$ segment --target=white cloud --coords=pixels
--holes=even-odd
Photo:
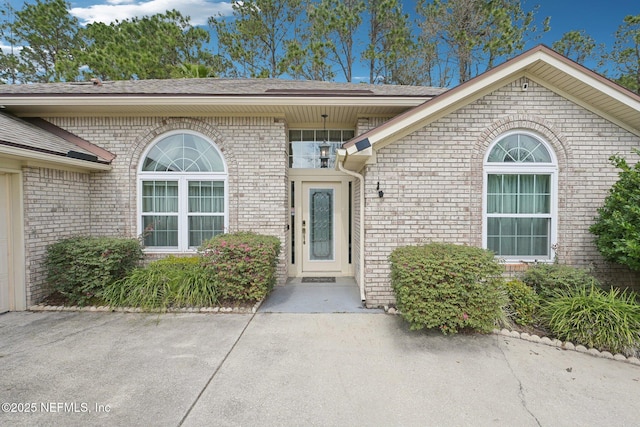
[[[12,53],[17,55],[22,50],[23,46],[12,46],[8,45],[0,44],[0,51],[7,55]]]
[[[135,17],[149,16],[161,13],[174,9],[191,18],[191,25],[205,25],[208,17],[220,14],[229,16],[232,12],[231,2],[213,2],[205,0],[152,0],[143,2],[132,0],[107,0],[107,4],[97,4],[85,7],[75,7],[70,9],[71,14],[79,19],[83,25],[96,22],[111,23],[117,20],[123,20]]]

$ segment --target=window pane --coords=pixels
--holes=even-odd
[[[144,242],[145,246],[154,247],[178,247],[178,216],[143,216]]]
[[[518,189],[519,185],[518,179],[518,175],[502,175],[502,213],[518,213]]]
[[[308,169],[321,167],[320,150],[320,146],[326,141],[329,146],[329,155],[327,167],[331,169],[334,168],[336,152],[342,145],[346,141],[354,137],[354,130],[328,130],[320,129],[318,130],[290,130],[289,133],[289,164],[290,168],[306,168]]]
[[[488,229],[487,242],[487,247],[498,255],[505,256],[549,257],[549,244],[550,222],[550,218],[488,218],[487,231]]]
[[[174,213],[178,212],[178,181],[144,181],[142,184],[142,212],[169,213]]]
[[[224,233],[224,216],[189,216],[189,247],[195,247],[200,246],[204,240],[210,239],[216,235]]]
[[[315,131],[313,130],[303,130],[302,133],[302,141],[312,142],[315,141]]]
[[[149,172],[222,172],[225,170],[223,160],[213,145],[206,140],[196,135],[190,134],[176,134],[168,136],[156,143],[147,155],[143,162],[142,170]]]
[[[190,213],[194,213],[198,212],[205,213],[224,213],[224,183],[221,181],[189,181],[189,185],[188,208]]]
[[[551,175],[488,175],[487,182],[487,213],[522,214],[539,213],[550,214],[551,202],[550,184],[551,180]]]
[[[492,149],[488,157],[488,162],[512,162],[525,163],[529,162],[544,163],[551,163],[551,158],[550,154],[542,142],[532,136],[524,134],[513,134],[505,137],[496,143]]]

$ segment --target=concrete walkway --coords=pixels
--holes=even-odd
[[[640,366],[496,335],[471,335],[443,336],[438,333],[409,331],[400,317],[383,314],[302,314],[294,313],[146,315],[142,314],[73,312],[19,312],[0,315],[0,404],[0,425],[23,426],[130,426],[469,426],[636,426],[639,422],[636,402],[640,393]]]
[[[352,277],[337,277],[334,283],[302,283],[301,278],[293,278],[284,286],[276,286],[260,307],[259,311],[265,313],[383,313],[382,309],[367,309],[363,307],[358,286]]]

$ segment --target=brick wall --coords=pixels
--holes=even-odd
[[[478,246],[482,245],[482,202],[483,158],[490,143],[507,130],[524,129],[535,131],[548,141],[555,151],[559,165],[558,254],[559,262],[589,268],[621,285],[638,284],[638,277],[624,268],[606,265],[593,244],[593,237],[588,230],[611,185],[617,180],[617,171],[607,160],[613,153],[630,153],[632,148],[640,146],[640,138],[531,81],[527,92],[521,90],[522,81],[518,80],[492,93],[377,152],[377,163],[365,167],[366,181],[364,194],[366,199],[366,246],[365,250],[368,305],[373,306],[394,303],[394,297],[389,282],[389,253],[398,246],[439,241]],[[385,195],[378,199],[376,188],[378,181]]]
[[[61,239],[77,235],[87,234],[91,231],[90,188],[90,175],[86,173],[40,168],[27,166],[23,168],[24,208],[25,248],[26,267],[25,271],[26,293],[27,307],[43,299],[49,292],[45,287],[46,272],[43,263],[45,259],[47,246]]]
[[[278,268],[280,281],[284,283],[287,271],[286,240],[288,185],[285,124],[281,120],[266,117],[254,118],[233,117],[229,118],[182,118],[136,117],[82,118],[48,118],[47,120],[115,154],[111,171],[92,174],[90,182],[92,219],[91,230],[94,235],[110,235],[134,237],[139,234],[137,227],[137,172],[141,157],[147,148],[165,133],[174,130],[190,130],[200,133],[214,142],[223,154],[228,167],[229,209],[229,231],[253,231],[278,237],[283,244]]]

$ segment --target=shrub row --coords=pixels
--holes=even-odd
[[[57,242],[48,247],[45,262],[45,267],[47,271],[47,281],[51,288],[65,297],[72,303],[76,305],[84,305],[100,294],[106,285],[126,276],[128,272],[137,266],[143,256],[142,249],[138,240],[106,237],[89,237],[84,236],[68,238]]]
[[[557,264],[537,264],[529,268],[521,279],[503,281],[501,268],[491,252],[476,248],[447,244],[434,243],[429,245],[398,248],[391,253],[391,283],[395,293],[398,308],[412,329],[437,328],[444,333],[455,333],[464,328],[486,333],[496,326],[511,322],[525,327],[535,326],[549,330],[553,336],[604,351],[636,356],[640,350],[640,306],[634,294],[613,289],[603,290],[598,280],[585,270]]]
[[[203,244],[197,256],[189,257],[170,257],[152,262],[146,267],[138,267],[143,254],[139,241],[131,239],[81,237],[63,240],[49,246],[47,256],[48,280],[53,289],[67,298],[70,303],[84,305],[92,299],[100,299],[110,305],[138,307],[149,309],[165,309],[169,307],[212,306],[221,302],[230,303],[255,302],[264,298],[276,283],[276,267],[280,246],[279,240],[275,237],[243,232],[216,236]]]

